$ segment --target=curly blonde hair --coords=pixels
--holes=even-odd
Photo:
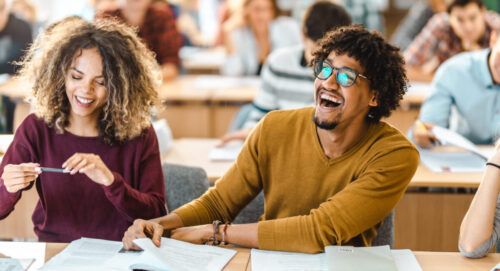
[[[49,127],[55,127],[57,132],[62,133],[69,123],[70,104],[66,94],[65,85],[65,79],[73,60],[84,49],[96,48],[100,52],[102,59],[104,81],[107,91],[107,99],[100,115],[98,126],[99,134],[107,145],[126,141],[138,136],[150,125],[151,112],[157,100],[157,89],[161,82],[161,73],[153,54],[139,39],[133,29],[119,22],[107,19],[90,23],[76,17],[70,17],[50,26],[45,33],[38,37],[29,50],[24,60],[20,63],[21,67],[18,76],[23,81],[28,83],[33,93],[32,103],[35,109],[35,114],[46,122]]]

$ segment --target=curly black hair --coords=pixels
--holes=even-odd
[[[313,63],[326,59],[332,51],[337,55],[347,55],[359,62],[364,69],[364,74],[369,79],[370,89],[375,92],[378,103],[378,106],[371,108],[367,116],[368,122],[379,122],[381,118],[390,116],[391,112],[398,107],[400,101],[407,90],[408,86],[408,80],[405,71],[404,60],[400,53],[398,48],[386,42],[382,36],[376,32],[371,32],[359,25],[352,25],[339,28],[329,32],[319,41],[320,47],[317,51],[313,53],[314,58]]]

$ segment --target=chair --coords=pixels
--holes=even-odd
[[[256,197],[244,208],[239,213],[234,220],[233,223],[238,224],[252,223],[256,223],[257,222],[264,211],[264,197],[263,192],[260,192],[257,197]]]
[[[384,219],[379,227],[378,226],[377,233],[377,237],[376,235],[372,242],[372,246],[377,246],[388,245],[391,247],[393,246],[394,238],[394,211],[390,211],[392,212]]]
[[[165,181],[165,185],[166,203],[169,211],[172,211],[185,204],[199,197],[209,188],[209,184],[206,173],[202,168],[179,165],[165,163],[162,165]]]

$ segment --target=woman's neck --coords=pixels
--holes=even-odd
[[[75,135],[85,137],[95,137],[99,135],[98,122],[96,118],[90,117],[84,118],[86,117],[80,117],[70,116],[69,119],[69,124],[65,129],[69,132]]]

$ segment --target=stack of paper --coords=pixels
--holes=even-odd
[[[211,150],[209,154],[209,159],[212,161],[232,161],[236,160],[237,157],[240,152],[243,145],[244,141],[231,141],[221,147],[216,147]]]
[[[441,127],[435,126],[432,131],[438,140],[441,146],[435,147],[431,149],[420,149],[421,160],[424,165],[432,171],[437,172],[482,172],[484,169],[486,160],[491,153],[479,150],[474,144],[464,137],[457,133]],[[452,151],[442,146],[452,146],[455,147]]]
[[[118,242],[95,239],[82,238],[73,242],[63,251],[52,259],[44,266],[43,270],[63,270],[68,271],[91,270],[127,270],[131,269],[162,270],[168,270],[170,271],[181,270],[187,271],[192,270],[198,270],[217,271],[222,269],[236,253],[236,251],[217,247],[201,245],[196,245],[184,242],[166,238],[162,238],[161,243],[161,247],[156,247],[151,240],[146,238],[138,239],[134,241],[143,251],[142,252],[122,251],[122,243]]]
[[[326,247],[326,253],[316,254],[294,253],[286,252],[270,251],[251,249],[251,262],[252,270],[261,271],[288,271],[309,270],[313,271],[352,270],[361,270],[365,271],[380,270],[388,271],[392,268],[397,268],[391,270],[404,271],[422,271],[413,253],[409,250],[390,250],[388,246],[383,247],[372,247],[358,248],[348,247],[352,251],[356,250],[355,254],[358,257],[342,256],[338,255],[340,259],[332,260],[331,255],[333,249],[346,247]],[[393,262],[387,269],[379,269],[378,258],[374,259],[369,255],[378,255],[380,254],[385,255],[381,258]],[[343,269],[343,265],[347,263],[349,261],[348,269]],[[367,266],[363,265],[363,262],[371,264]]]

